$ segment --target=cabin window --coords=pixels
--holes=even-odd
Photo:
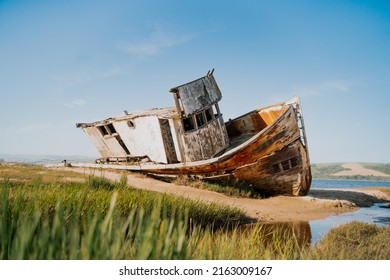
[[[219,103],[215,103],[213,106],[214,108],[213,112],[215,112],[214,115],[216,118],[220,116],[221,115],[220,110],[218,104]]]
[[[129,128],[134,129],[135,128],[135,124],[132,120],[128,120],[130,121],[127,121],[127,124]]]
[[[272,164],[272,169],[273,173],[277,173],[281,172],[281,170],[279,164],[274,164],[273,166]]]
[[[295,167],[299,164],[300,160],[300,158],[299,157],[296,157],[280,162],[276,164],[272,165],[272,171],[275,173],[283,172]]]
[[[110,123],[106,125],[97,126],[98,131],[99,130],[103,137],[108,135],[112,135],[117,133],[112,123]]]
[[[283,161],[282,164],[282,168],[284,171],[290,169],[291,167],[290,162],[289,164],[289,160],[285,160],[287,161]]]
[[[194,121],[192,116],[185,118],[183,120],[184,131],[190,131],[195,129]]]
[[[211,107],[205,111],[206,120],[207,122],[211,122],[213,118],[214,113],[212,107]]]
[[[205,123],[205,119],[202,111],[200,114],[199,112],[196,116],[197,127],[199,128],[204,126],[206,122]]]
[[[97,127],[100,132],[102,135],[103,136],[105,136],[109,134],[106,129],[104,125],[100,126]]]
[[[219,105],[215,104],[214,105],[201,112],[191,116],[182,119],[185,133],[192,130],[197,129],[204,127],[207,124],[211,122],[220,115],[218,106]]]
[[[108,130],[111,135],[117,133],[112,123],[109,123],[107,126]]]
[[[181,99],[178,93],[177,94],[177,98],[180,109],[180,112],[183,113],[184,113],[184,107]]]
[[[290,159],[291,165],[292,168],[297,166],[299,163],[299,158],[297,157]]]

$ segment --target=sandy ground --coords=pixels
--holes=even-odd
[[[347,163],[340,166],[344,167],[342,168],[351,169],[349,170],[342,171],[332,174],[332,176],[352,176],[356,175],[369,176],[375,176],[390,177],[390,175],[386,174],[382,172],[370,169],[364,168],[361,164],[357,163]]]
[[[192,199],[218,203],[241,208],[250,217],[258,220],[267,221],[307,221],[321,219],[331,215],[336,215],[340,213],[357,210],[360,207],[366,207],[378,202],[390,201],[390,197],[377,190],[339,190],[319,189],[311,190],[308,196],[303,197],[283,196],[277,196],[265,199],[244,198],[234,197],[206,190],[164,182],[150,178],[146,176],[133,173],[127,175],[128,184],[136,188],[172,194],[187,197]],[[102,175],[109,179],[116,181],[120,180],[121,174],[117,172],[102,170],[101,171],[84,168],[65,168],[68,170],[83,173],[87,175],[92,174],[98,176]]]

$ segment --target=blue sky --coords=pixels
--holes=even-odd
[[[118,0],[76,1],[37,1],[0,0],[0,154],[38,154],[99,156],[82,131],[75,127],[76,122],[90,122],[121,114],[124,109],[128,111],[173,105],[173,99],[169,92],[170,88],[205,75],[209,69],[215,68],[214,74],[223,94],[220,106],[226,120],[260,107],[288,100],[295,95],[301,98],[312,162],[390,162],[390,127],[389,122],[390,90],[390,1],[247,1],[122,1]]]

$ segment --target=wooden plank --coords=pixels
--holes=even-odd
[[[184,116],[188,116],[201,111],[209,107],[213,104],[221,100],[222,95],[219,89],[213,76],[207,76],[202,78],[178,87],[175,89],[179,95],[181,102],[183,106]]]

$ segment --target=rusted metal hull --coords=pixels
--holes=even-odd
[[[210,159],[192,162],[185,162],[170,164],[146,163],[134,166],[128,165],[118,165],[108,164],[98,165],[101,167],[139,171],[161,177],[171,178],[182,175],[193,176],[204,180],[241,182],[251,186],[267,195],[287,194],[292,195],[306,195],[309,191],[312,179],[306,137],[299,99],[295,98],[291,101],[256,110],[226,123],[227,132],[229,136],[230,145],[226,150]]]

